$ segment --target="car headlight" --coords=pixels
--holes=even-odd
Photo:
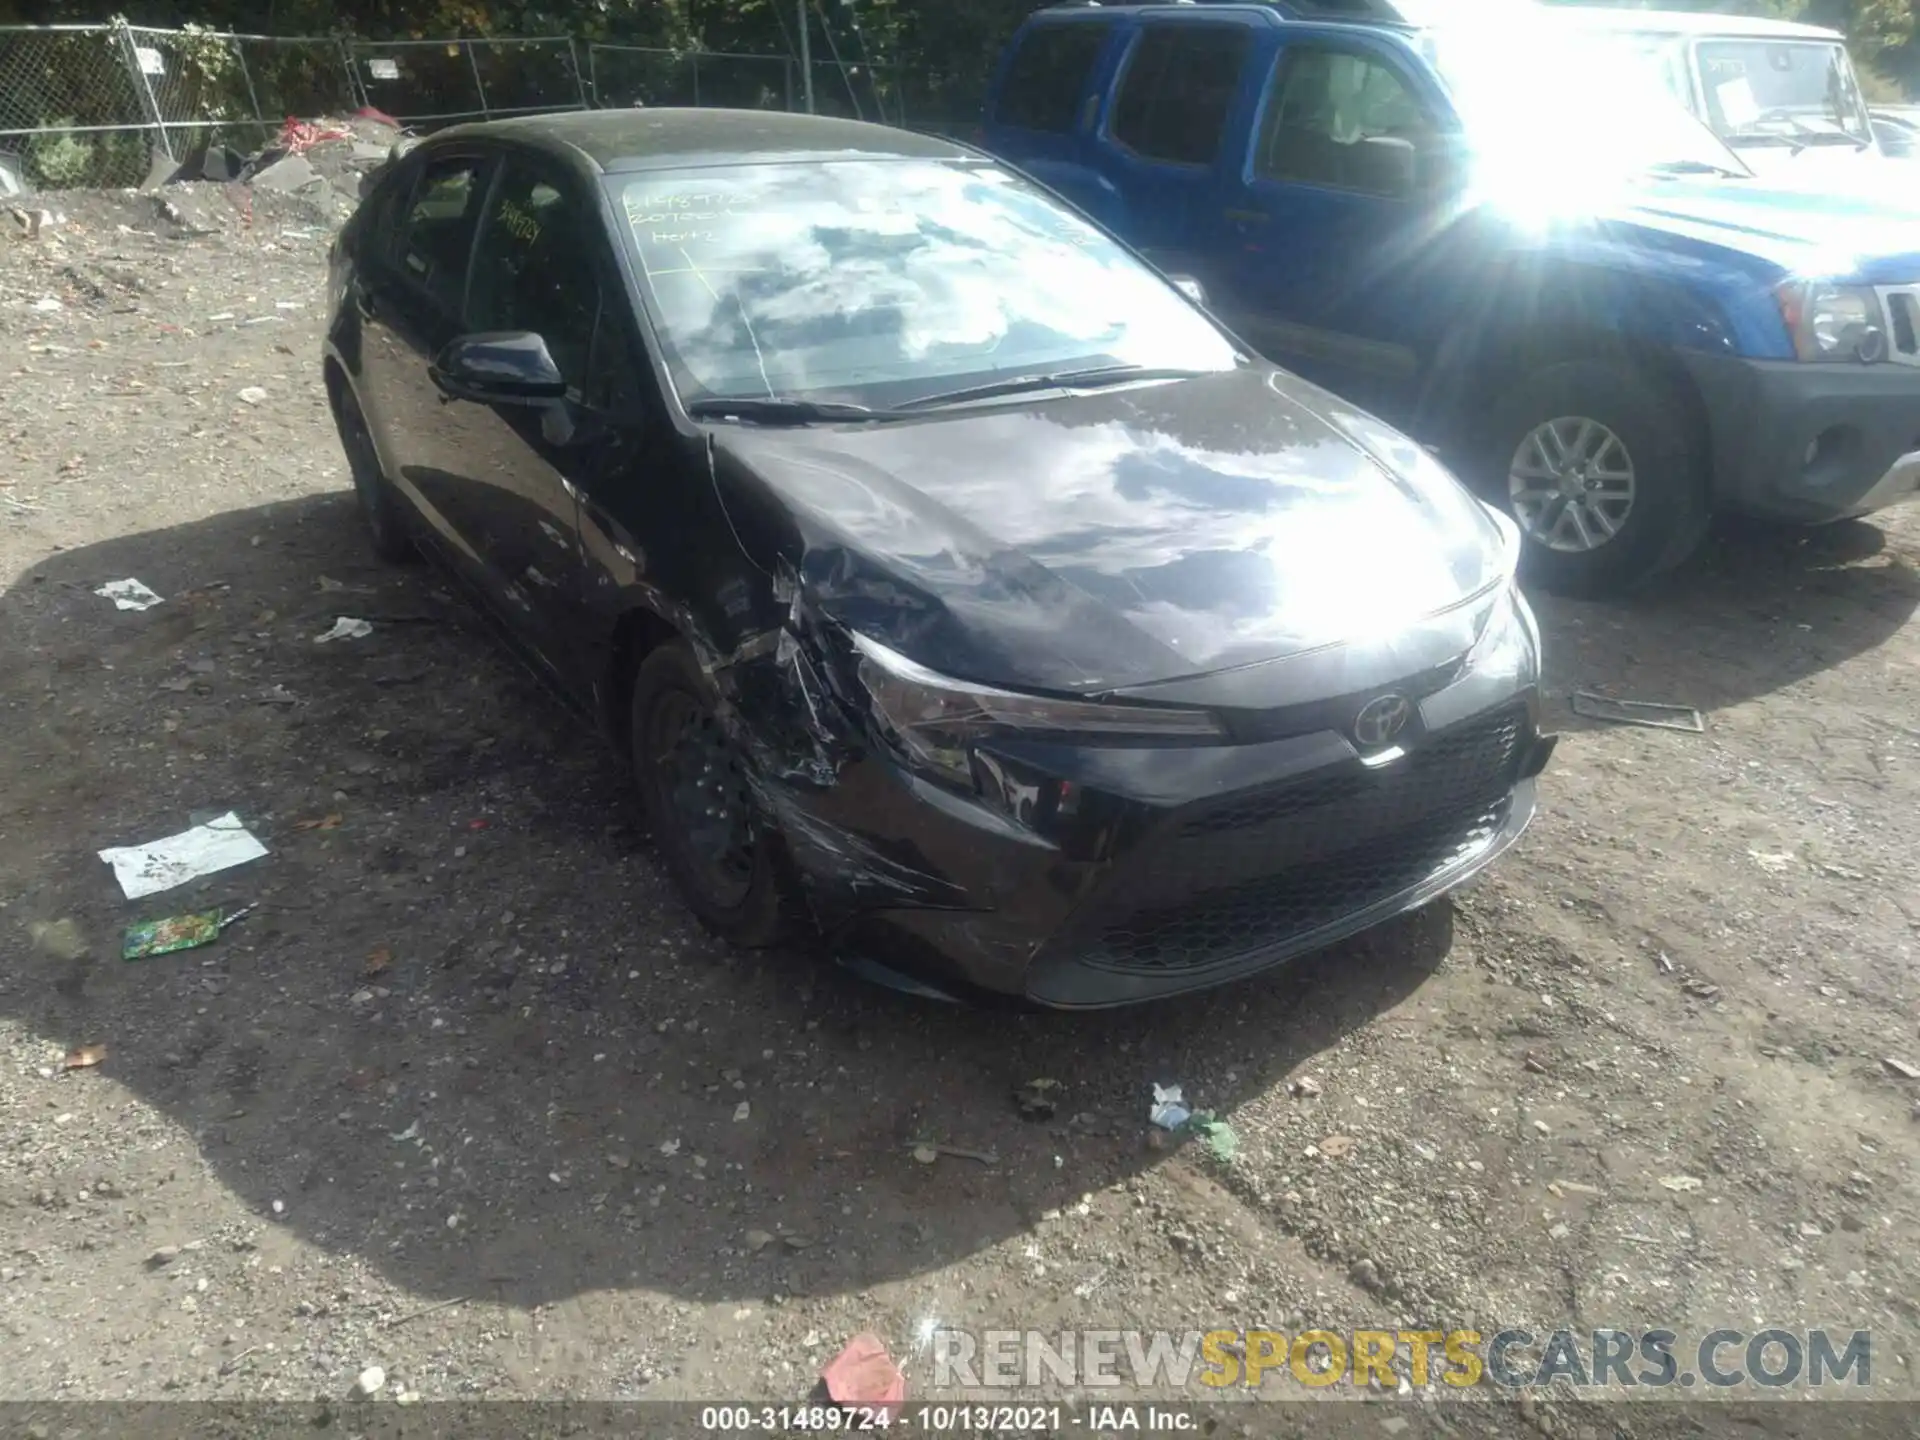
[[[1820,281],[1798,280],[1781,285],[1774,292],[1800,361],[1854,361],[1872,363],[1885,358],[1886,347],[1880,299],[1872,287],[1835,285]]]
[[[1528,603],[1517,587],[1508,585],[1466,661],[1469,673],[1486,676],[1533,677],[1539,672],[1540,640],[1537,622]]]
[[[857,675],[881,721],[914,760],[947,778],[972,783],[970,746],[991,733],[1020,732],[1166,742],[1212,742],[1226,738],[1218,718],[1203,710],[1055,699],[1006,691],[942,676],[860,634],[851,636],[858,657]]]

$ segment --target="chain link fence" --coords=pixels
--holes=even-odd
[[[354,78],[369,104],[407,125],[428,125],[459,120],[588,108],[587,90],[575,43],[568,37],[538,38],[344,42]]]
[[[60,26],[30,29],[0,29],[0,150],[16,156],[25,180],[40,187],[58,188],[136,183],[149,170],[152,133],[121,35],[105,27]]]
[[[427,129],[461,120],[598,107],[709,106],[773,110],[802,110],[805,91],[799,62],[780,54],[681,52],[549,37],[390,41],[232,34],[195,28],[164,30],[115,24],[0,28],[0,156],[39,189],[139,184],[164,160],[182,157],[216,140],[248,153],[269,141],[287,119],[337,115],[371,105],[406,126]],[[939,98],[895,67],[846,64],[816,57],[812,69],[814,108],[821,113],[952,132],[958,126],[929,124]]]
[[[733,52],[723,53],[669,50],[598,43],[588,46],[589,86],[594,104],[601,107],[658,106],[717,106],[735,108],[782,110],[799,108],[796,65],[787,56]]]

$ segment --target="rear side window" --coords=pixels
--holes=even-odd
[[[467,261],[478,213],[485,193],[485,160],[461,156],[427,163],[414,190],[404,224],[400,258],[402,271],[446,309],[457,310],[463,295]]]
[[[1144,157],[1181,164],[1208,165],[1216,158],[1250,43],[1245,29],[1216,25],[1148,26],[1136,43],[1115,101],[1112,135],[1120,143]]]
[[[1110,30],[1106,25],[1080,23],[1030,28],[1020,40],[995,109],[995,121],[1006,126],[1051,133],[1071,133],[1092,70]]]

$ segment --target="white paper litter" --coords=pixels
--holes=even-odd
[[[119,610],[143,611],[161,603],[163,598],[137,579],[130,578],[106,583],[93,591],[95,595],[112,600]]]
[[[204,825],[142,845],[110,848],[98,852],[100,859],[111,865],[127,899],[136,899],[174,888],[195,879],[266,856],[269,850],[246,829],[235,813],[229,812]]]
[[[327,632],[315,637],[315,643],[325,643],[340,639],[363,638],[372,633],[372,625],[363,619],[342,616],[337,618],[332,628]]]
[[[1171,1130],[1178,1129],[1191,1118],[1191,1111],[1185,1104],[1181,1085],[1162,1086],[1156,1083],[1153,1087],[1153,1104],[1150,1110],[1150,1123],[1160,1128]]]

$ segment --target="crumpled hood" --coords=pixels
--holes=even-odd
[[[920,421],[792,428],[716,425],[716,482],[743,539],[780,535],[762,562],[794,565],[810,601],[827,615],[940,672],[985,683],[1045,691],[1090,692],[1198,675],[1357,640],[1390,646],[1397,631],[1486,589],[1506,574],[1506,539],[1488,513],[1415,444],[1322,391],[1260,364],[1216,376],[1052,399],[937,412]]]
[[[1749,180],[1675,180],[1641,190],[1612,217],[1758,256],[1795,273],[1880,284],[1920,282],[1920,183],[1920,166],[1908,166],[1879,157],[1879,182],[1857,179],[1851,185],[1838,184],[1824,165],[1792,180],[1776,173]]]

